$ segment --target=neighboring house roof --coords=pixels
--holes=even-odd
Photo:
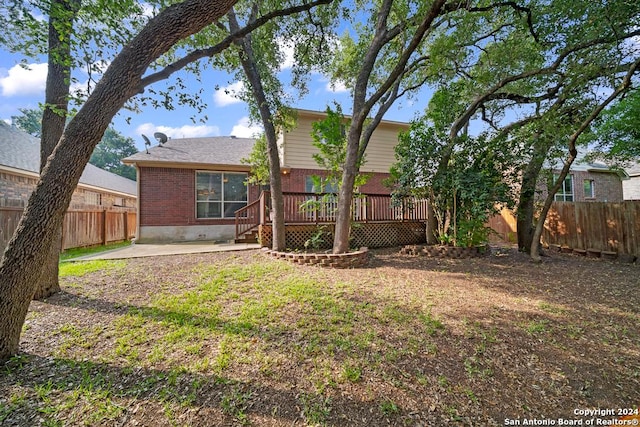
[[[577,172],[613,173],[618,174],[621,179],[627,179],[628,175],[623,169],[613,168],[605,163],[597,160],[590,162],[587,161],[584,154],[578,154],[578,156],[571,165],[570,171]],[[557,170],[562,169],[564,163],[556,160],[556,162],[552,163]]]
[[[22,171],[35,175],[39,175],[40,159],[40,140],[5,123],[0,120],[0,167],[10,168],[18,172]],[[137,182],[99,168],[91,164],[87,164],[80,179],[79,184],[107,191],[137,197]]]
[[[210,168],[231,166],[234,170],[250,170],[250,166],[243,164],[240,160],[248,158],[255,143],[255,139],[249,138],[240,138],[229,136],[213,137],[170,139],[162,145],[155,146],[123,159],[124,164],[137,164],[141,166],[174,167],[189,167],[193,168],[202,167]]]
[[[626,167],[625,166],[625,170],[629,177],[640,177],[640,163],[633,163]]]

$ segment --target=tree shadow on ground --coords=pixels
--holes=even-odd
[[[95,348],[66,357],[55,355],[55,346],[29,343],[26,353],[8,363],[0,380],[0,395],[15,397],[0,398],[0,418],[6,425],[31,425],[55,412],[63,425],[83,411],[95,411],[101,403],[110,402],[101,419],[77,418],[75,423],[130,425],[165,425],[171,423],[191,425],[301,425],[504,425],[505,418],[571,418],[574,409],[632,406],[640,401],[640,354],[636,312],[630,312],[624,307],[637,307],[637,295],[620,304],[606,298],[622,291],[604,280],[592,296],[589,292],[592,276],[617,281],[633,270],[613,268],[587,275],[584,284],[575,285],[577,275],[559,274],[581,264],[560,258],[540,277],[534,277],[516,254],[479,260],[449,261],[408,258],[389,253],[376,254],[370,268],[358,273],[352,270],[355,291],[341,287],[340,301],[344,306],[319,306],[301,313],[286,305],[290,322],[277,328],[252,326],[232,319],[198,315],[116,300],[89,297],[68,290],[40,305],[34,321],[49,326],[56,310],[77,310],[77,318],[64,322],[113,322],[114,317],[138,316],[146,320],[178,326],[188,323],[210,332],[231,331],[248,344],[236,355],[241,358],[262,351],[273,360],[268,372],[263,372],[256,366],[241,364],[216,372],[163,363],[138,362],[105,355],[115,345],[107,340]],[[351,328],[338,329],[339,337],[323,322],[345,307],[350,309]],[[356,361],[359,378],[349,381],[340,380],[332,367]],[[299,266],[302,272],[321,279],[332,272]],[[352,344],[367,332],[371,339],[360,346]],[[321,384],[313,383],[311,376],[326,372]],[[399,281],[382,290],[378,287],[391,280]],[[400,294],[406,284],[408,296]]]
[[[552,303],[569,305],[580,311],[588,311],[593,304],[600,304],[616,311],[625,311],[636,313],[640,311],[640,267],[636,265],[555,253],[550,253],[541,264],[532,263],[528,255],[511,248],[494,247],[488,256],[468,259],[443,259],[418,256],[401,255],[397,250],[387,250],[376,256],[372,267],[389,267],[447,274],[478,278],[481,286],[492,289],[500,290],[519,297],[533,297],[546,300]]]

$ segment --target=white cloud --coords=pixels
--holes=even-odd
[[[10,119],[2,119],[2,121],[3,121],[8,125],[12,125],[12,120]]]
[[[12,96],[35,95],[44,94],[48,67],[47,63],[39,64],[28,64],[27,69],[20,65],[16,65],[9,69],[8,74],[0,78],[0,87],[3,95],[8,97]]]
[[[160,132],[165,134],[171,138],[187,138],[211,136],[219,136],[220,132],[219,128],[215,126],[200,125],[196,126],[192,125],[186,125],[179,127],[158,126],[152,123],[144,123],[136,128],[136,134],[144,134],[149,137],[153,141],[152,137],[155,132]]]
[[[245,87],[243,81],[239,81],[229,85],[225,87],[221,87],[214,92],[213,98],[216,105],[222,107],[229,105],[244,102],[237,96],[244,91]]]
[[[280,52],[284,55],[282,63],[280,67],[280,71],[292,68],[295,63],[295,56],[294,58],[295,50],[295,44],[290,40],[286,40],[278,37],[277,41]]]
[[[142,8],[142,15],[146,17],[151,18],[155,16],[157,12],[156,11],[154,6],[149,3],[145,2],[141,4]]]
[[[252,124],[249,118],[245,116],[240,119],[233,127],[230,134],[242,138],[250,138],[255,137],[263,132],[262,126],[256,124]]]
[[[104,74],[104,73],[108,68],[111,64],[110,60],[101,59],[91,64],[92,69],[92,73],[97,73],[100,75]]]
[[[337,93],[344,93],[349,92],[349,89],[348,89],[343,81],[337,80],[339,81],[328,81],[325,86],[325,90],[328,92]]]
[[[80,98],[85,98],[89,96],[94,88],[95,84],[87,80],[83,82],[76,81],[72,82],[70,86],[70,93]]]

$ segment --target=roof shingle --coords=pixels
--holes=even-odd
[[[142,151],[124,159],[123,162],[128,164],[139,163],[178,163],[200,165],[204,164],[219,165],[230,165],[237,166],[242,165],[241,160],[248,158],[255,143],[255,139],[231,137],[212,137],[171,139],[162,145],[149,148],[148,152]]]

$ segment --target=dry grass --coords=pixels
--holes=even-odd
[[[639,267],[556,254],[536,266],[513,250],[501,249],[486,258],[462,261],[401,257],[396,250],[375,251],[369,269],[340,271],[298,266],[264,257],[257,252],[175,256],[63,267],[62,292],[47,301],[32,303],[22,339],[21,354],[7,364],[0,379],[0,425],[199,425],[331,425],[358,426],[385,425],[505,425],[505,419],[588,418],[573,415],[575,409],[637,408],[640,403],[640,273]]]

